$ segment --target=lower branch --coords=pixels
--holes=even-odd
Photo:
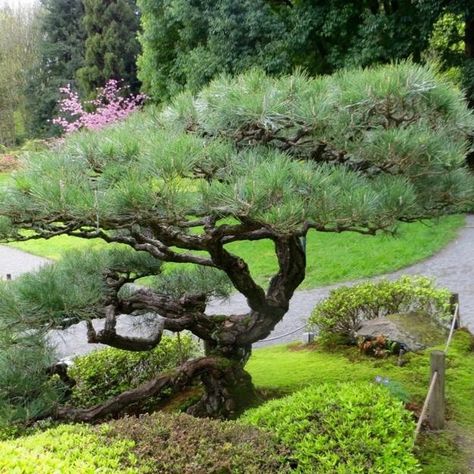
[[[244,381],[246,387],[251,386],[250,376],[243,370],[242,366],[222,357],[201,357],[187,362],[171,372],[162,375],[142,385],[135,389],[129,390],[103,403],[90,408],[59,407],[53,415],[54,419],[92,423],[112,417],[116,417],[145,402],[148,398],[157,396],[165,389],[170,388],[174,390],[182,389],[190,384],[198,377],[202,378],[206,392],[205,396],[198,404],[198,409],[190,411],[194,414],[203,416],[225,418],[233,416],[241,401],[235,399],[237,392],[236,388]]]

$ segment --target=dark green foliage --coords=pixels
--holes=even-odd
[[[197,343],[188,335],[182,335],[178,337],[165,336],[156,348],[148,352],[132,352],[111,348],[106,349],[75,358],[73,366],[69,369],[68,374],[76,383],[72,392],[71,403],[81,407],[92,406],[103,402],[110,398],[123,392],[137,387],[167,370],[172,369],[198,353]]]
[[[125,85],[129,86],[132,92],[137,92],[139,85],[136,75],[136,60],[139,50],[139,44],[136,37],[139,23],[138,11],[134,0],[116,0],[104,2],[100,0],[84,0],[84,18],[83,22],[87,38],[85,42],[84,64],[77,72],[77,77],[81,88],[87,96],[93,96],[98,88],[104,86],[108,79],[124,80]]]
[[[412,311],[423,311],[439,322],[449,321],[449,303],[451,293],[445,289],[437,289],[429,278],[422,277],[403,277],[395,281],[382,280],[374,283],[370,282],[360,284],[350,287],[341,287],[331,291],[330,296],[316,306],[310,318],[309,322],[317,327],[323,337],[338,335],[348,338],[352,337],[354,331],[362,321],[401,312]]]
[[[111,430],[110,435],[125,440],[131,439],[136,442],[132,452],[150,469],[143,472],[160,472],[172,474],[192,474],[223,473],[243,474],[284,473],[289,471],[281,456],[282,452],[273,437],[254,428],[230,421],[224,422],[205,419],[197,419],[186,414],[174,415],[156,413],[150,416],[146,415],[139,418],[125,418],[110,423]]]
[[[296,472],[321,474],[326,473],[392,473],[405,474],[418,472],[416,460],[412,452],[414,423],[410,413],[404,409],[402,403],[392,398],[385,388],[367,383],[346,383],[338,385],[322,385],[310,387],[285,398],[269,402],[259,408],[247,411],[241,420],[267,430],[274,434],[278,440],[290,450],[290,459],[297,464]]]
[[[35,136],[49,136],[57,131],[50,120],[57,115],[57,103],[60,96],[59,88],[69,83],[74,85],[76,72],[83,64],[85,33],[82,23],[84,11],[82,0],[42,0],[43,7],[38,19],[38,27],[41,31],[39,47],[40,60],[38,65],[30,71],[27,89],[28,111],[30,133]]]
[[[161,101],[173,95],[185,85],[194,92],[198,90],[217,74],[222,72],[237,73],[255,66],[261,66],[267,71],[276,73],[290,70],[292,64],[288,55],[285,42],[286,27],[282,17],[263,0],[213,0],[204,2],[200,0],[185,0],[169,1],[139,0],[138,4],[142,13],[142,24],[143,32],[140,36],[143,52],[139,60],[140,76],[146,93]]]
[[[140,37],[143,51],[139,61],[139,74],[147,93],[160,102],[174,94],[184,86],[195,91],[219,73],[239,73],[251,67],[259,66],[270,73],[288,73],[296,67],[302,67],[311,74],[329,74],[340,68],[371,65],[409,58],[420,61],[422,53],[427,46],[432,27],[442,10],[441,2],[385,1],[366,1],[347,2],[339,0],[323,1],[305,0],[284,2],[237,0],[158,0],[138,0],[142,14],[142,33]]]
[[[53,406],[61,400],[65,388],[56,378],[50,379],[46,369],[54,362],[54,354],[52,348],[44,341],[44,333],[41,329],[41,320],[38,324],[32,323],[35,319],[34,309],[38,309],[37,303],[22,300],[17,285],[13,282],[0,281],[0,432],[5,433],[5,426],[25,421],[29,419],[49,413]]]

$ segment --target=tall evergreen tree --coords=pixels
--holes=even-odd
[[[39,19],[39,28],[41,33],[39,65],[31,70],[27,93],[30,115],[30,132],[34,135],[49,135],[53,133],[54,127],[50,121],[56,114],[56,109],[59,98],[59,88],[69,83],[74,83],[76,71],[82,66],[83,61],[85,34],[82,23],[84,13],[82,0],[42,0],[43,10]]]
[[[111,78],[124,80],[134,93],[139,89],[139,83],[136,74],[136,60],[140,47],[136,36],[139,25],[138,9],[134,0],[84,0],[84,25],[87,36],[85,47],[84,65],[77,73],[77,77],[82,90],[85,94],[90,96],[94,94],[96,88],[101,87]]]

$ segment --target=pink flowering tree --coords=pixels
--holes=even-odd
[[[144,94],[132,95],[125,96],[124,91],[125,87],[120,87],[119,82],[114,79],[110,79],[103,88],[98,89],[97,93],[97,97],[93,100],[81,102],[78,93],[73,90],[69,84],[59,89],[63,96],[59,102],[60,116],[53,119],[53,123],[59,126],[64,133],[68,134],[76,131],[80,129],[84,129],[98,130],[109,124],[116,122],[125,118],[140,107],[143,103],[146,97]],[[92,108],[92,112],[87,110]]]

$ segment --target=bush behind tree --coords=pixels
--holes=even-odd
[[[200,352],[197,345],[190,335],[184,334],[179,337],[164,336],[158,346],[149,352],[130,352],[112,348],[108,348],[82,356],[76,357],[72,366],[68,371],[68,375],[76,382],[72,390],[70,403],[78,406],[89,407],[103,402],[110,398],[123,392],[134,388],[154,378],[160,373],[169,369],[173,369]]]
[[[400,313],[411,311],[424,313],[440,325],[446,325],[450,320],[450,300],[451,294],[449,290],[435,287],[433,280],[420,276],[414,277],[404,276],[394,281],[383,280],[376,282],[365,282],[349,287],[344,286],[331,291],[328,297],[315,307],[309,319],[309,323],[317,327],[322,337],[334,336],[339,335],[350,340],[362,321],[373,319],[391,314]]]

